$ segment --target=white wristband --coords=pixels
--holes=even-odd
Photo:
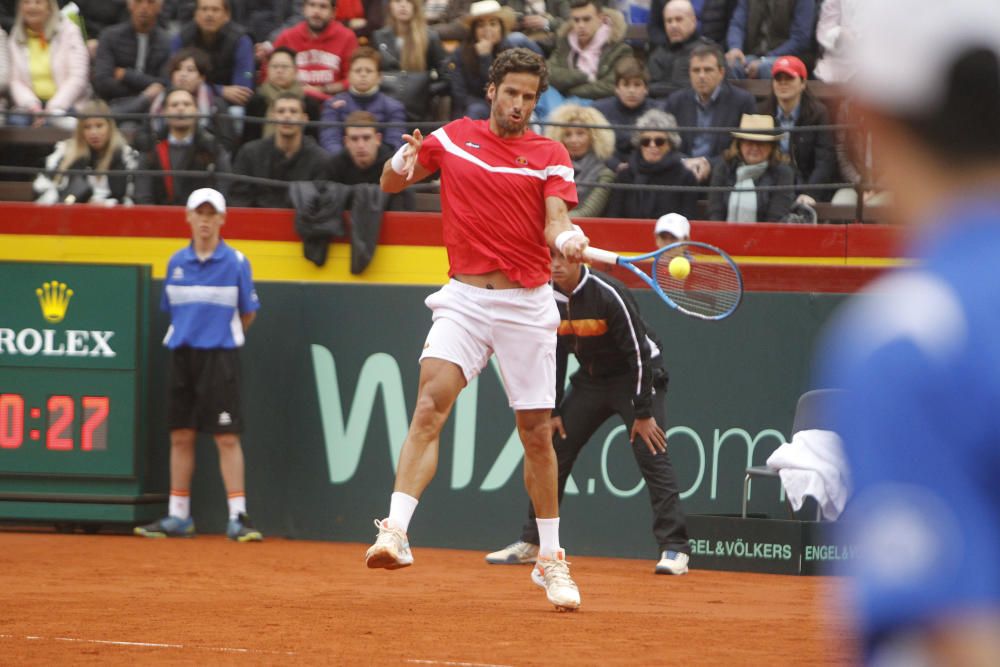
[[[396,174],[400,175],[404,175],[406,174],[404,154],[409,145],[404,143],[391,158],[391,167]]]
[[[555,239],[554,244],[556,248],[560,253],[564,253],[564,246],[570,239],[579,237],[581,238],[585,236],[581,231],[574,229],[568,230],[559,233]]]

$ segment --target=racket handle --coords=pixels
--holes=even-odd
[[[588,246],[583,252],[584,258],[590,261],[595,261],[613,265],[618,263],[619,255],[610,251]]]

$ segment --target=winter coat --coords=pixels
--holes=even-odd
[[[783,220],[790,210],[795,196],[792,189],[777,191],[756,191],[757,201],[757,217],[759,222],[778,222]],[[794,181],[794,173],[789,165],[772,163],[761,177],[754,181],[755,186],[793,185]],[[721,161],[713,167],[710,186],[734,186],[736,182],[736,169],[744,163],[738,158],[727,161]],[[709,193],[708,206],[708,220],[723,221],[727,219],[730,192],[714,191]]]
[[[93,65],[91,80],[94,89],[98,96],[107,101],[138,95],[156,81],[168,86],[168,81],[163,71],[170,56],[169,37],[165,31],[155,26],[148,35],[148,45],[144,70],[140,71],[135,68],[138,51],[138,36],[130,22],[109,27],[102,31]],[[120,81],[113,76],[117,66],[125,69],[124,76]]]
[[[210,45],[205,42],[197,25],[193,21],[183,27],[171,44],[172,51],[176,51],[183,47],[196,47],[203,50],[209,55],[211,66],[205,81],[216,87],[216,92],[221,93],[221,86],[236,85],[254,89],[254,76],[253,45],[250,37],[242,26],[230,21],[221,28],[215,40]]]
[[[348,91],[338,94],[324,104],[322,109],[321,120],[328,122],[344,122],[349,114],[355,111],[366,111],[372,113],[379,123],[401,123],[379,129],[383,136],[383,142],[391,146],[394,150],[403,144],[402,134],[409,131],[405,123],[407,118],[405,108],[401,102],[381,92],[366,96],[356,94]],[[323,126],[320,131],[320,143],[325,150],[332,154],[337,153],[343,149],[344,126]]]
[[[830,183],[834,181],[837,171],[833,132],[827,129],[813,132],[790,132],[790,155],[795,173],[795,183],[801,186]],[[795,127],[805,127],[830,125],[830,115],[825,105],[812,97],[803,95],[799,115]],[[830,201],[833,190],[811,190],[807,187],[800,187],[799,192],[807,194],[820,201]],[[759,112],[774,116],[777,122],[777,103],[773,96],[760,105]]]
[[[316,144],[310,136],[304,136],[300,150],[289,158],[277,148],[273,137],[258,139],[242,146],[233,163],[233,173],[243,175],[289,181],[325,180],[329,176],[330,155]],[[229,204],[233,206],[273,208],[291,208],[292,204],[287,187],[262,185],[256,183],[234,180],[229,191]]]
[[[563,25],[559,31],[555,48],[548,61],[550,85],[564,95],[581,97],[591,99],[599,99],[613,95],[615,86],[615,68],[620,60],[633,54],[631,47],[623,41],[625,36],[626,24],[623,15],[619,11],[606,8],[602,11],[603,21],[611,26],[611,35],[603,47],[599,60],[596,80],[590,81],[585,73],[570,65],[571,51],[568,35],[572,27],[570,21]]]
[[[52,76],[56,86],[56,93],[44,105],[34,92],[30,73],[27,38],[24,30],[15,30],[8,40],[11,73],[10,92],[15,107],[23,109],[44,108],[49,111],[67,111],[86,97],[88,90],[89,55],[80,30],[70,19],[63,17],[57,23],[55,33],[48,39]]]
[[[681,191],[614,189],[605,216],[615,218],[655,219],[667,213],[678,213],[692,219],[696,217],[698,194],[697,190]],[[630,158],[628,167],[617,175],[615,183],[643,185],[663,185],[697,187],[697,180],[691,171],[686,168],[682,162],[683,155],[673,149],[658,162],[649,164],[637,149]]]
[[[57,171],[73,138],[57,142],[54,150],[46,159],[44,172],[38,174],[33,184],[37,204],[51,204],[60,202],[64,199],[72,179],[81,177],[61,175]],[[118,203],[132,204],[133,180],[131,176],[122,175],[102,176],[84,176],[92,193],[88,201],[92,203],[100,203],[111,205]],[[113,156],[108,166],[108,170],[134,170],[137,166],[140,158],[136,150],[127,145]],[[94,168],[96,160],[80,157],[68,166],[70,170]]]

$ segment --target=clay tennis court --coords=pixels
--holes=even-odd
[[[825,665],[854,663],[847,617],[833,609],[838,583],[837,579],[700,571],[681,577],[654,576],[652,561],[572,557],[573,573],[582,590],[583,606],[578,613],[558,613],[545,601],[543,592],[530,583],[528,566],[487,566],[479,552],[414,547],[415,567],[393,572],[367,570],[362,563],[366,545],[269,539],[261,544],[235,544],[219,536],[202,535],[190,540],[151,540],[125,536],[2,531],[0,539],[0,663],[23,665],[80,664],[179,664],[498,665]]]

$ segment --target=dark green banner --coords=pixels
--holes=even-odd
[[[419,356],[431,318],[422,301],[432,290],[420,286],[258,284],[262,307],[243,351],[249,510],[265,532],[296,537],[368,542],[374,535],[372,520],[386,515],[394,470],[415,398]],[[735,316],[716,324],[691,320],[670,311],[647,292],[637,293],[645,319],[660,333],[671,378],[667,429],[670,455],[678,474],[684,506],[689,513],[738,514],[745,467],[762,464],[776,447],[789,438],[796,400],[809,386],[810,360],[815,337],[840,297],[808,294],[750,294]],[[528,507],[521,472],[522,451],[496,366],[490,366],[464,390],[441,437],[441,453],[436,477],[421,500],[410,530],[414,545],[493,549],[515,540]],[[631,557],[656,555],[648,497],[622,425],[609,421],[585,448],[574,469],[562,510],[564,542],[571,552]],[[206,437],[200,447],[194,497],[195,514],[201,530],[221,530],[225,521],[225,502],[214,448]],[[167,489],[167,438],[163,412],[165,352],[157,346],[152,371],[154,477]],[[787,517],[778,487],[760,484],[750,500],[751,513]],[[150,339],[159,340],[167,324],[159,314]]]

